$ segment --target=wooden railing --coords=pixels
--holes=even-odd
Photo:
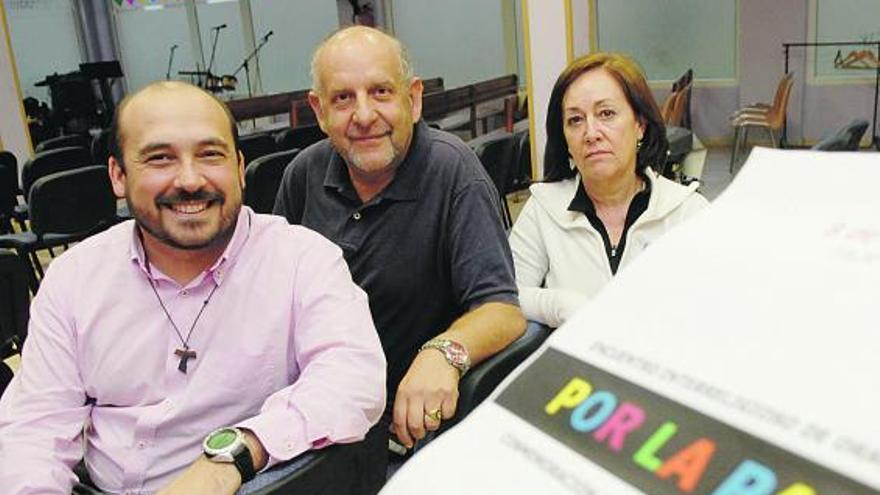
[[[309,89],[302,89],[294,91],[228,101],[226,102],[236,121],[265,117],[288,113],[290,117],[290,127],[313,124],[316,120],[307,100]],[[422,80],[426,94],[443,90],[443,79],[439,77]]]
[[[465,127],[469,129],[473,137],[477,135],[478,120],[485,121],[488,117],[501,114],[505,115],[505,124],[509,127],[513,125],[518,89],[518,83],[516,74],[511,74],[456,88],[445,90],[443,86],[443,79],[439,77],[423,80],[424,89],[422,114],[425,121],[438,123],[440,127],[451,129]],[[229,101],[227,104],[237,121],[288,113],[291,128],[314,124],[317,120],[307,100],[309,89]],[[501,100],[504,104],[488,107],[480,105]]]

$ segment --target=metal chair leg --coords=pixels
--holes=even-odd
[[[38,255],[36,251],[30,251],[30,255],[35,274],[37,274],[39,280],[44,277],[44,272],[40,261]]]
[[[27,271],[28,277],[28,281],[32,294],[36,295],[39,285],[39,279],[37,275],[37,270],[36,266],[30,256],[36,257],[35,253],[17,249],[14,250],[27,267],[31,268]]]
[[[506,229],[512,228],[512,216],[506,195],[502,194],[501,197],[503,222]]]
[[[730,162],[729,167],[729,173],[733,175],[734,166],[736,158],[737,150],[738,143],[740,134],[740,126],[734,126],[734,135],[731,150]]]

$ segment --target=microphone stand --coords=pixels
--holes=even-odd
[[[226,26],[224,25],[211,28],[214,33],[214,37],[212,43],[212,47],[210,59],[208,66],[206,70],[207,73],[205,87],[209,86],[210,82],[213,77],[212,68],[215,58],[217,43],[219,38],[219,34],[220,30]]]
[[[175,49],[179,46],[175,44],[170,48],[170,52],[169,57],[165,80],[170,80],[171,71],[174,55]]]
[[[272,30],[263,37],[261,42],[244,60],[240,66],[236,69],[232,75],[234,77],[244,68],[247,80],[248,96],[253,97],[252,87],[251,86],[249,72],[249,61],[257,56],[258,52],[267,44],[269,37],[273,34]]]

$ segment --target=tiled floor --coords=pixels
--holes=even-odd
[[[715,199],[729,184],[733,177],[729,172],[730,148],[709,148],[706,161],[700,181],[701,182],[700,191],[705,197],[711,201]]]

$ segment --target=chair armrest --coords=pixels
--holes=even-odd
[[[272,479],[263,486],[250,488],[248,483],[238,492],[250,495],[280,495],[292,493],[323,495],[331,495],[353,493],[376,493],[384,482],[387,468],[388,424],[381,421],[370,429],[362,441],[349,444],[335,444],[319,450],[308,451],[284,463],[275,466],[259,475]],[[272,477],[273,471],[279,474]]]
[[[515,367],[521,363],[531,354],[538,349],[550,334],[551,329],[545,325],[530,321],[524,334],[501,351],[480,363],[467,373],[459,384],[459,398],[455,416],[443,422],[440,431],[444,431],[452,427],[479,405]]]

